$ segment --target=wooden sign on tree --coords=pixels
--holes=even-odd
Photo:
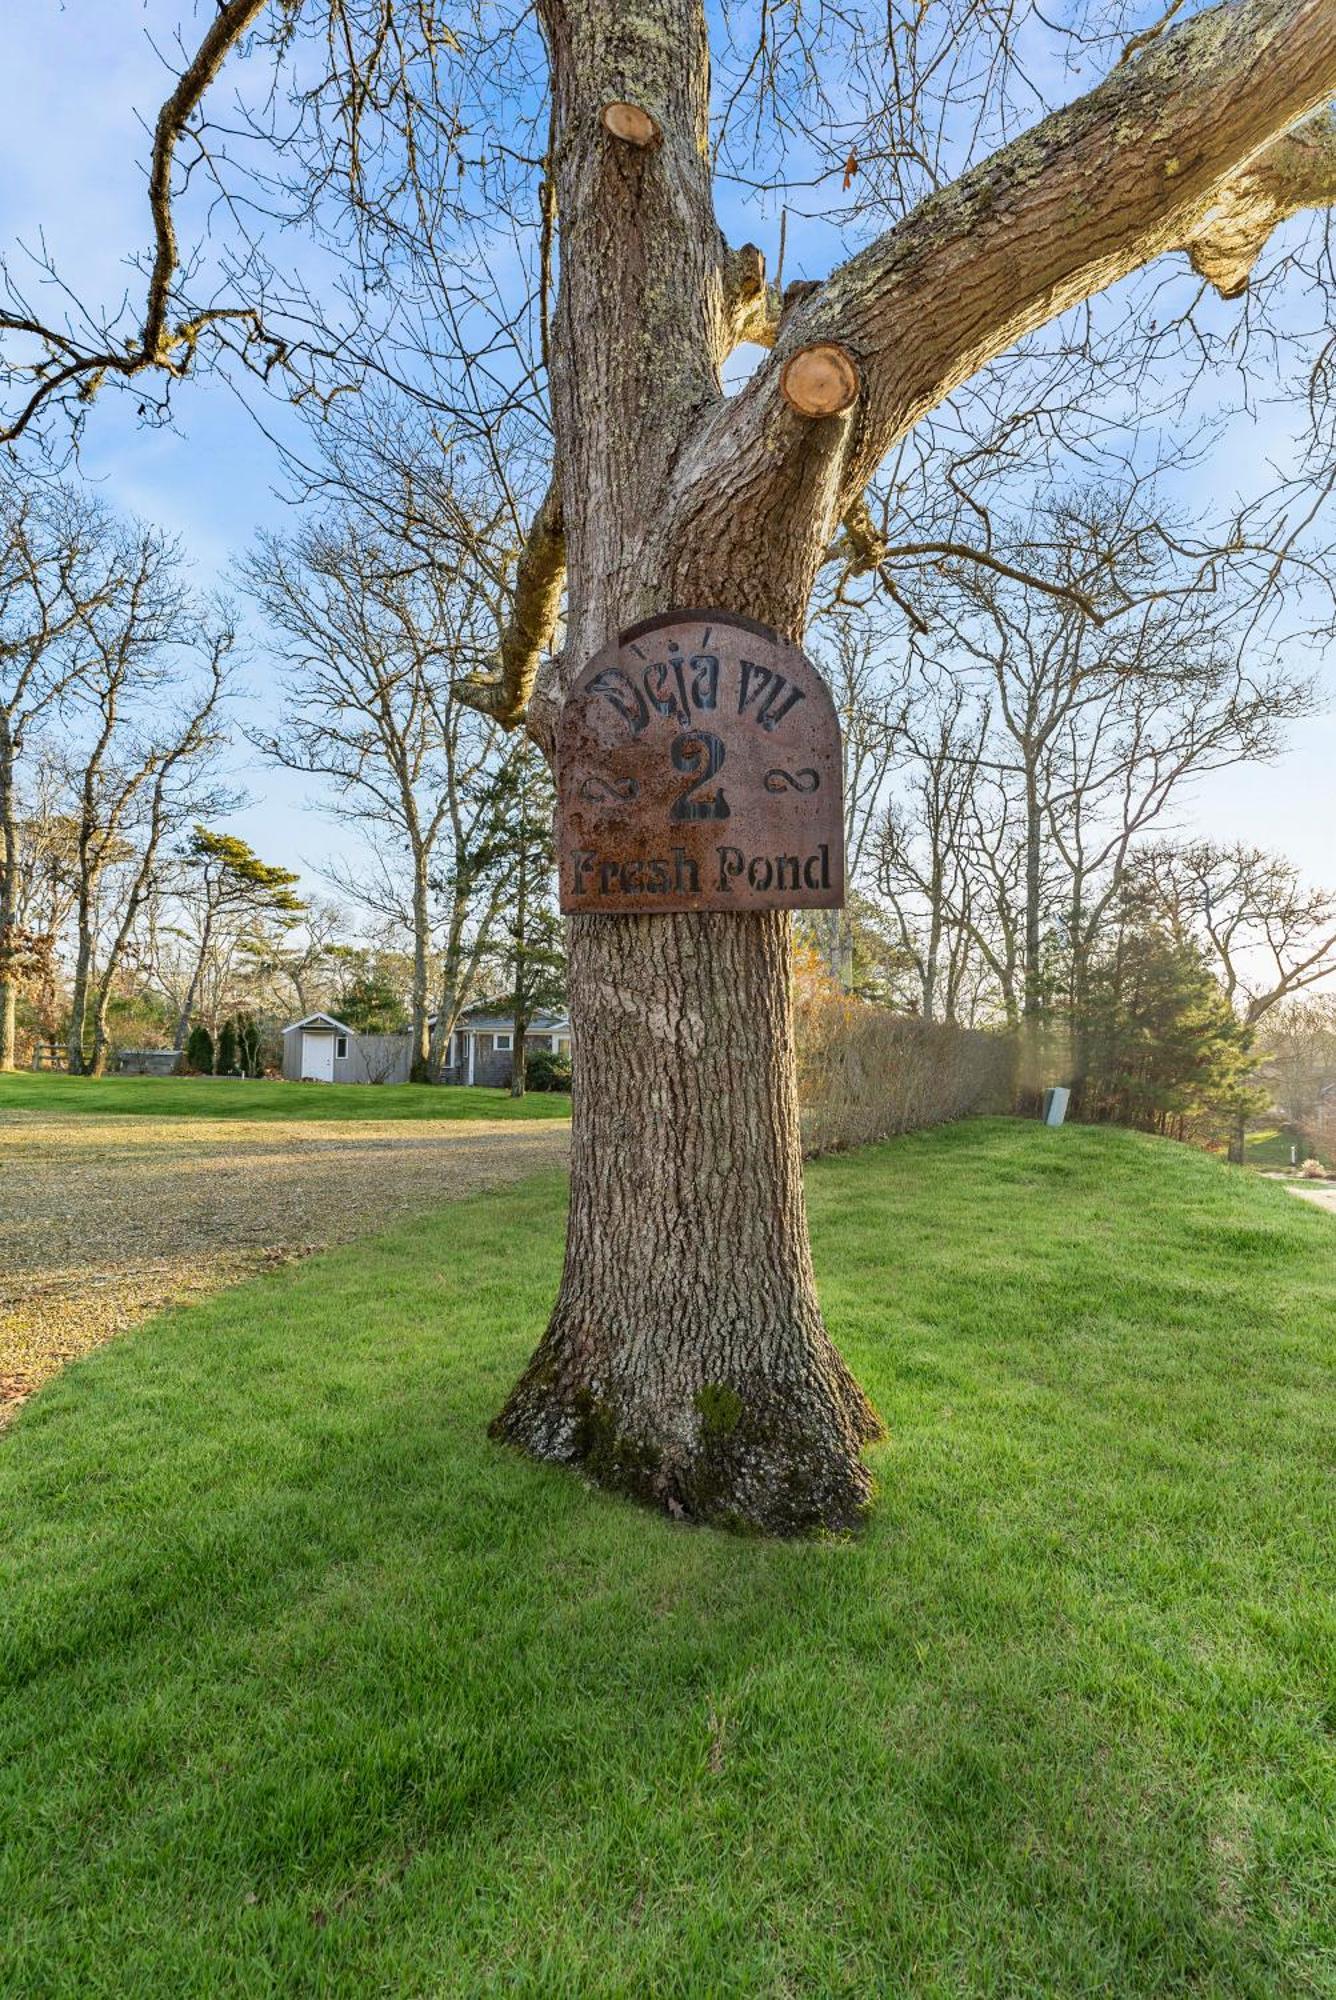
[[[834,907],[844,904],[842,760],[838,718],[825,682],[801,650],[761,624],[724,611],[672,612],[631,627],[595,657],[563,705],[557,744],[560,899],[563,912],[616,914]]]

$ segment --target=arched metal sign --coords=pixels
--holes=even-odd
[[[596,656],[564,702],[558,732],[558,840],[561,910],[570,913],[642,913],[689,910],[733,911],[842,906],[845,897],[840,727],[826,683],[800,649],[758,623],[721,611],[683,611],[659,616],[629,629]]]

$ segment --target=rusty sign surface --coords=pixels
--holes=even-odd
[[[562,706],[557,746],[560,903],[564,913],[631,913],[842,906],[845,897],[840,725],[826,684],[802,651],[764,626],[724,611],[683,611],[660,616],[630,628],[594,658]]]

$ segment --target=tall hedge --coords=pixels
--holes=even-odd
[[[835,995],[799,989],[797,1007],[799,1078],[804,1147],[809,1154],[845,1149],[976,1113],[1008,1111],[1013,1096],[1015,1048],[1008,1035],[925,1022]]]

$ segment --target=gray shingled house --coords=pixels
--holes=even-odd
[[[287,1026],[282,1032],[282,1073],[285,1079],[375,1084],[407,1082],[411,1062],[408,1034],[361,1034],[327,1013],[317,1012]],[[513,1054],[514,1020],[494,1005],[483,1004],[464,1011],[451,1035],[444,1082],[504,1087],[510,1083]],[[571,1029],[566,1015],[542,1011],[531,1023],[525,1040],[528,1052],[542,1049],[570,1056]]]
[[[512,1078],[514,1020],[494,1005],[483,1005],[469,1009],[462,1014],[452,1034],[446,1076],[452,1082],[505,1087]],[[566,1014],[540,1011],[529,1024],[525,1044],[527,1052],[546,1050],[569,1057],[571,1052],[571,1028]]]

